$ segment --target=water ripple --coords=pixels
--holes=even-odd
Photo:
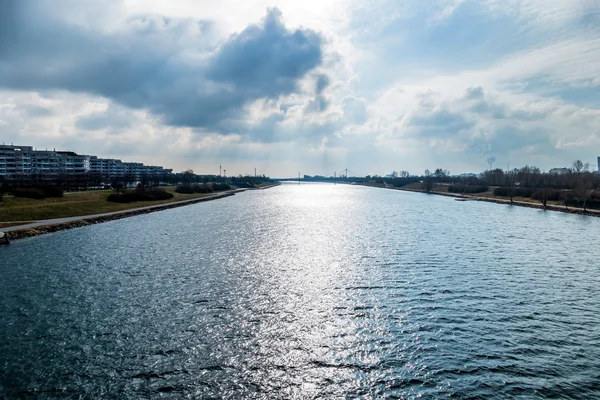
[[[472,202],[465,204],[441,197],[340,185],[285,185],[266,191],[248,192],[228,198],[20,241],[0,251],[0,398],[38,397],[43,398],[316,398],[556,398],[587,399],[600,397],[600,282],[599,251],[585,239],[600,236],[600,219]]]

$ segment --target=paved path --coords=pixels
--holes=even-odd
[[[235,193],[246,190],[244,189],[237,189],[235,190],[227,191],[207,196],[167,203],[142,207],[106,213],[80,216],[43,220],[41,220],[20,225],[3,228],[0,228],[0,231],[7,232],[44,226],[53,225],[77,221],[98,218],[115,215],[145,210],[149,210],[166,206],[178,205],[193,202],[200,200],[208,200],[215,197],[219,197],[225,194]]]

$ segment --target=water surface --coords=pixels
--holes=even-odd
[[[0,252],[0,398],[34,395],[40,398],[86,397],[243,398],[550,398],[600,398],[600,251],[595,243],[600,236],[600,219],[478,202],[458,202],[445,197],[345,185],[289,184],[268,190],[247,192],[228,198],[14,242]]]

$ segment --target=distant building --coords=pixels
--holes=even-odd
[[[562,175],[568,174],[570,171],[570,169],[565,167],[563,168],[553,168],[549,170],[549,174]]]
[[[36,150],[31,146],[0,145],[0,176],[12,178],[38,176],[44,179],[54,179],[62,175],[76,175],[90,173],[97,173],[109,178],[130,176],[136,181],[140,181],[142,177],[154,178],[172,174],[172,169],[166,169],[160,166],[147,166],[142,163],[130,162],[124,162],[118,159],[106,159],[88,155],[79,155],[71,151],[41,150]]]
[[[84,173],[89,171],[89,164],[90,156],[82,155],[77,155],[76,153],[65,151],[34,150],[32,146],[16,146],[0,145],[0,176],[27,176],[36,175],[44,177],[52,178],[62,174],[71,174]]]

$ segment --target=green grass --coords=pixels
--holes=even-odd
[[[168,200],[135,202],[126,204],[109,202],[105,200],[112,191],[108,190],[67,193],[61,198],[49,198],[41,200],[5,196],[0,204],[0,227],[7,227],[7,222],[16,221],[31,221],[97,214],[131,209],[151,205],[165,204],[177,201],[204,197],[210,194],[184,194],[176,193],[174,187],[163,187],[166,191],[173,193],[174,197]]]

